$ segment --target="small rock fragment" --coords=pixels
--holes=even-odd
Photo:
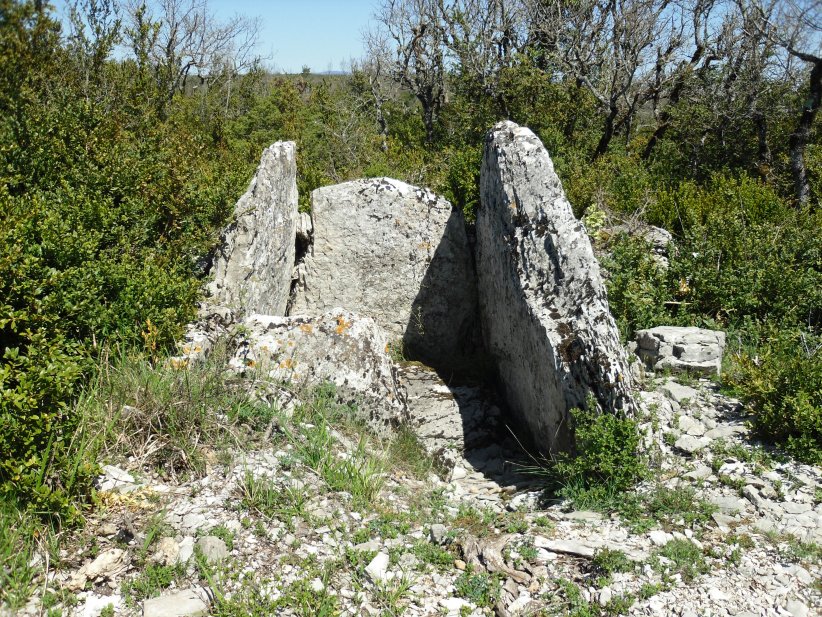
[[[217,563],[227,558],[229,554],[225,542],[221,539],[215,536],[206,536],[199,539],[196,545],[208,563]]]
[[[365,568],[365,571],[370,580],[375,583],[380,583],[386,581],[387,579],[389,560],[389,555],[384,552],[379,552]]]

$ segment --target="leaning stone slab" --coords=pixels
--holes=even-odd
[[[213,304],[223,305],[236,309],[245,314],[258,313],[280,315],[285,313],[291,289],[291,280],[295,257],[295,241],[298,217],[295,144],[291,142],[277,142],[264,151],[258,168],[247,191],[235,205],[234,222],[224,231],[223,240],[213,266],[214,280],[209,286]]]
[[[725,332],[689,327],[661,326],[636,332],[637,354],[647,367],[653,370],[669,370],[673,372],[692,372],[710,376],[720,373],[725,344]]]
[[[543,452],[569,449],[568,410],[585,404],[588,392],[594,395],[599,407],[606,412],[633,411],[630,368],[609,308],[598,264],[583,225],[575,218],[549,156],[539,139],[528,129],[507,121],[494,126],[486,141],[481,176],[481,205],[477,219],[477,270],[483,332],[486,345],[495,363],[508,405]]]
[[[207,596],[203,590],[188,589],[157,598],[147,599],[143,606],[143,617],[205,617],[208,613],[208,606],[202,597]]]
[[[289,315],[313,314],[339,306],[370,316],[395,339],[402,339],[407,350],[430,365],[455,368],[471,362],[477,346],[477,297],[472,258],[462,214],[446,200],[430,191],[387,178],[357,180],[318,189],[312,193],[311,230],[308,252],[295,277],[298,282]]]
[[[246,318],[240,330],[245,335],[229,365],[239,372],[253,371],[277,383],[288,383],[296,388],[316,386],[326,382],[335,383],[339,398],[358,405],[374,431],[381,435],[406,420],[405,396],[399,384],[395,368],[388,354],[389,338],[385,331],[370,318],[337,308],[318,316],[287,317],[255,315]]]

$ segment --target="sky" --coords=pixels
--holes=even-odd
[[[337,71],[343,66],[347,71],[350,58],[358,59],[364,55],[363,32],[368,26],[379,0],[210,0],[209,4],[217,16],[226,19],[238,14],[250,17],[259,17],[262,22],[258,53],[265,58],[267,66],[286,72],[299,72],[306,64],[314,72]]]
[[[363,35],[381,0],[207,0],[209,7],[221,22],[237,15],[260,19],[261,25],[257,54],[263,58],[266,67],[279,72],[294,73],[300,72],[305,65],[315,72],[349,70],[351,59],[361,59],[364,55]],[[51,0],[59,15],[64,17],[68,0]]]

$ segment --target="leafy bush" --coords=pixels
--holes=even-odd
[[[759,347],[755,355],[743,354],[739,355],[729,379],[737,388],[744,401],[754,410],[754,428],[761,437],[769,441],[783,444],[789,452],[799,459],[812,464],[822,464],[822,337],[798,330],[784,332],[771,328],[764,344]]]
[[[641,239],[628,236],[623,234],[616,238],[609,248],[609,252],[603,260],[603,266],[609,274],[606,283],[610,308],[624,340],[630,338],[636,330],[671,323],[671,317],[665,307],[665,303],[670,297],[668,290],[669,283],[667,274],[653,257],[650,245]]]
[[[468,600],[481,607],[492,607],[501,593],[501,585],[499,579],[493,575],[486,572],[482,572],[474,573],[469,570],[465,570],[454,582],[455,591],[457,595]]]
[[[623,493],[645,477],[648,470],[640,452],[640,437],[637,421],[631,418],[599,411],[593,398],[589,396],[586,408],[571,410],[572,427],[574,438],[574,450],[570,453],[557,453],[546,465],[527,468],[530,472],[546,476],[557,494],[572,500],[577,508],[615,509]]]

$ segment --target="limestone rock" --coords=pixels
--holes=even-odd
[[[387,580],[389,561],[389,555],[384,552],[379,552],[365,568],[365,573],[372,582],[377,583],[382,583]]]
[[[398,425],[406,419],[405,396],[398,382],[395,368],[388,354],[388,335],[370,318],[338,308],[321,315],[312,317],[285,317],[253,315],[245,320],[243,329],[247,334],[229,364],[236,370],[243,372],[250,370],[266,375],[274,381],[289,383],[295,388],[317,386],[324,382],[333,382],[337,387],[337,395],[347,402],[355,403],[366,416],[371,427],[379,434],[385,434],[390,427]]]
[[[83,588],[87,581],[93,581],[113,580],[118,576],[127,571],[130,565],[130,559],[127,552],[118,548],[111,548],[99,554],[93,561],[92,561],[81,567],[72,577],[68,583],[68,587],[73,590],[78,590]]]
[[[148,599],[143,604],[143,617],[203,617],[208,614],[208,606],[202,597],[204,593],[189,589],[156,598]]]
[[[315,190],[312,195],[312,242],[300,270],[294,299],[289,315],[312,314],[340,306],[370,316],[417,357],[434,366],[457,367],[470,363],[479,342],[477,334],[477,301],[472,259],[462,214],[447,201],[428,190],[411,186],[396,180],[380,178],[353,181]]]
[[[571,540],[554,540],[539,536],[534,536],[534,546],[538,548],[542,548],[555,553],[559,553],[582,557],[591,559],[595,553],[594,548],[585,544]]]
[[[209,287],[214,303],[236,308],[245,314],[258,313],[281,315],[285,313],[291,289],[291,280],[295,257],[295,239],[298,216],[296,173],[296,148],[294,142],[277,142],[264,151],[258,168],[247,191],[236,204],[234,212],[235,221],[224,231],[222,244],[213,267],[214,279]]]
[[[663,370],[668,369],[674,372],[693,372],[708,375],[719,374],[725,345],[725,332],[689,327],[660,326],[652,329],[641,330],[636,333],[636,340],[638,344],[637,354],[651,370]]]
[[[215,536],[204,536],[197,541],[196,545],[207,563],[213,564],[225,560],[229,554],[226,544],[222,539]]]
[[[632,411],[631,374],[608,304],[598,265],[583,225],[574,216],[546,150],[532,131],[508,121],[496,125],[486,141],[481,177],[482,204],[477,217],[477,271],[483,332],[487,348],[494,359],[509,407],[534,438],[535,445],[544,451],[569,448],[568,410],[585,404],[588,392],[593,393],[600,407],[607,412]]]
[[[409,418],[409,425],[425,449],[443,469],[451,471],[462,458],[466,450],[480,447],[495,440],[497,433],[501,411],[487,400],[480,388],[467,386],[449,386],[431,369],[413,363],[402,365],[398,371],[405,392]]]

